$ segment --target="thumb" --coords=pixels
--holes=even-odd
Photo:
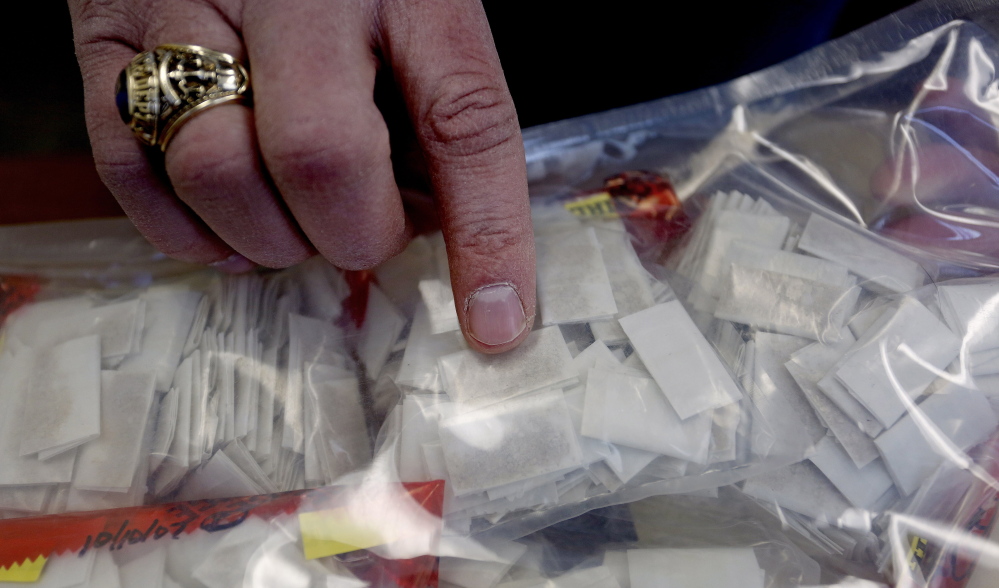
[[[385,2],[382,17],[385,53],[392,65],[426,159],[449,256],[451,280],[461,327],[471,347],[480,351],[494,354],[515,347],[529,334],[535,315],[535,256],[523,145],[516,113],[499,62],[482,5],[476,0],[446,0],[412,1]]]

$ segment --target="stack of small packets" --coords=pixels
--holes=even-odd
[[[936,281],[923,267],[888,244],[817,213],[787,212],[737,191],[710,196],[682,244],[666,260],[640,260],[620,219],[578,219],[549,201],[535,204],[539,321],[521,346],[505,354],[485,356],[468,348],[459,327],[441,235],[422,236],[353,291],[343,274],[318,258],[286,271],[229,276],[200,272],[133,290],[63,294],[53,287],[9,317],[5,326],[0,369],[0,514],[6,517],[133,506],[153,502],[256,495],[375,479],[394,483],[444,480],[443,528],[440,578],[451,586],[535,586],[537,579],[516,565],[526,550],[509,540],[593,508],[664,494],[714,496],[723,487],[761,505],[822,552],[849,559],[876,552],[889,540],[872,520],[909,502],[940,468],[989,438],[999,426],[999,279]],[[604,564],[569,576],[559,586],[652,586],[668,572],[683,580],[716,568],[736,576],[704,576],[702,585],[764,586],[765,577],[751,549],[706,549],[683,553],[667,549],[610,550]],[[361,321],[343,309],[363,296]]]

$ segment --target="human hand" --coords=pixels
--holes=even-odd
[[[136,226],[153,245],[171,257],[237,273],[259,265],[277,268],[295,265],[318,252],[341,269],[368,269],[401,251],[411,236],[413,223],[408,219],[393,171],[389,130],[373,96],[377,71],[388,67],[404,103],[426,168],[447,246],[458,316],[470,346],[484,352],[501,352],[517,345],[528,335],[535,313],[535,258],[523,147],[517,117],[479,0],[168,0],[154,4],[135,0],[69,0],[77,50],[84,81],[87,122],[99,174]],[[162,157],[140,144],[120,119],[113,97],[117,76],[138,52],[171,43],[198,45],[231,54],[250,67],[254,106],[231,105],[209,108],[181,126]]]

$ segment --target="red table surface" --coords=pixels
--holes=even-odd
[[[92,158],[87,152],[66,154],[11,157],[0,157],[0,224],[14,224],[122,216],[123,212],[97,175]]]

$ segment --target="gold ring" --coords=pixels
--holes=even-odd
[[[166,44],[138,54],[121,73],[116,84],[116,102],[122,119],[142,143],[148,146],[158,146],[163,152],[177,130],[194,115],[213,106],[229,102],[241,102],[249,99],[249,71],[231,55],[194,45]]]

